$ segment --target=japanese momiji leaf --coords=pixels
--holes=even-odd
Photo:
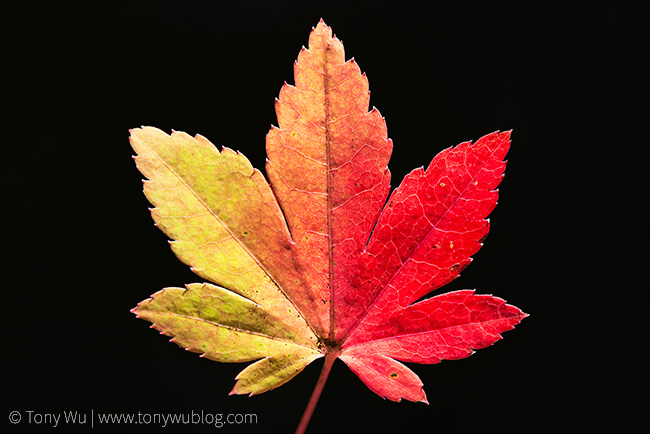
[[[166,288],[141,303],[132,311],[183,347],[220,362],[253,362],[239,374],[232,393],[259,394],[284,384],[315,359],[326,356],[320,389],[335,358],[340,358],[378,395],[393,400],[427,401],[418,376],[400,362],[430,363],[466,357],[476,349],[491,345],[527,315],[496,297],[463,290],[418,300],[457,277],[481,246],[489,228],[487,217],[497,203],[497,187],[503,176],[510,132],[496,132],[440,152],[426,168],[414,169],[390,195],[390,173],[387,166],[392,150],[384,119],[376,109],[369,110],[368,80],[353,60],[345,61],[342,44],[321,20],[310,36],[308,49],[302,48],[294,67],[295,86],[284,84],[276,101],[278,124],[267,133],[267,180],[244,156],[225,147],[220,151],[204,137],[175,132],[170,135],[149,126],[130,131],[138,168],[147,179],[143,190],[153,206],[152,219],[171,239],[172,251],[207,283],[192,283],[183,288]]]

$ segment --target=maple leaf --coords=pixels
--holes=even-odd
[[[419,377],[401,362],[431,363],[466,357],[476,349],[491,345],[528,315],[499,298],[467,290],[451,292],[419,301],[422,297],[454,279],[469,263],[489,231],[487,217],[497,203],[497,187],[503,176],[510,132],[496,132],[440,152],[427,168],[414,169],[389,197],[390,175],[387,164],[393,149],[384,120],[376,108],[369,111],[369,83],[353,59],[345,62],[343,46],[322,19],[309,37],[309,49],[302,49],[295,64],[295,86],[284,84],[276,101],[278,124],[267,133],[267,179],[241,154],[225,147],[220,151],[204,137],[175,132],[170,135],[150,126],[131,130],[131,143],[136,153],[136,165],[146,178],[143,191],[154,206],[151,213],[156,224],[170,238],[172,251],[207,283],[192,283],[183,288],[166,288],[141,303],[132,311],[183,347],[219,362],[253,362],[238,375],[232,393],[254,395],[273,389],[290,380],[313,360],[325,356],[323,371],[301,424],[303,431],[334,360],[340,357],[372,391],[389,400],[427,401]]]

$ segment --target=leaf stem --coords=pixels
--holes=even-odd
[[[304,434],[305,431],[310,421],[330,372],[333,364],[340,354],[340,348],[336,347],[334,348],[330,348],[325,357],[325,360],[318,379],[314,389],[297,428],[294,434]]]

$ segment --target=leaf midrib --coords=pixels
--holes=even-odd
[[[327,63],[327,53],[331,46],[326,41],[324,36],[321,37],[324,45],[323,54],[323,70],[324,92],[325,117],[326,151],[327,183],[327,213],[329,274],[329,299],[330,303],[329,316],[329,334],[328,339],[331,341],[333,337],[334,316],[335,310],[334,310],[332,293],[334,289],[333,286],[334,262],[332,235],[332,203],[331,194],[332,196],[331,167],[331,139],[330,135],[329,90],[328,72]]]
[[[353,344],[345,347],[346,350],[355,347],[374,343],[375,342],[397,339],[407,338],[413,336],[418,336],[450,330],[458,328],[477,325],[490,324],[516,317],[522,317],[524,314],[518,314],[507,317],[503,317],[482,321],[478,321],[465,323],[424,331],[420,331],[411,333],[396,335],[373,339]],[[501,332],[496,333],[501,337]]]
[[[318,351],[318,348],[310,345],[293,340],[282,338],[275,336],[240,328],[197,317],[169,311],[165,312],[159,311],[150,311],[148,312],[160,315],[167,315],[205,323],[213,326],[225,328],[232,331],[253,335],[269,339],[292,344]]]

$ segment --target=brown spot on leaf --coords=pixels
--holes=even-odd
[[[388,375],[392,378],[397,378],[398,376],[397,372],[392,372]]]

